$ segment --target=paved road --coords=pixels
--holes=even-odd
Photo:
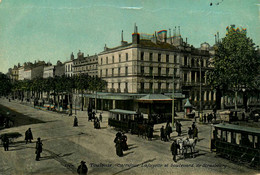
[[[125,152],[123,157],[116,156],[114,143],[113,142],[116,132],[114,129],[107,126],[108,113],[104,112],[103,115],[104,120],[101,124],[101,129],[97,130],[93,128],[93,123],[87,121],[86,112],[78,112],[79,127],[72,127],[73,123],[73,117],[52,112],[39,110],[33,108],[16,102],[8,102],[4,99],[0,99],[0,104],[34,118],[44,121],[46,123],[38,123],[1,130],[0,134],[11,132],[18,132],[22,134],[30,127],[32,130],[34,138],[41,137],[43,141],[43,151],[41,161],[35,161],[35,142],[28,144],[24,144],[24,137],[18,138],[10,146],[10,151],[4,152],[2,146],[0,148],[0,174],[6,175],[21,174],[75,174],[77,167],[82,159],[86,161],[89,169],[89,174],[184,174],[257,174],[257,171],[233,163],[221,158],[215,156],[215,154],[210,152],[209,147],[209,141],[210,125],[198,125],[200,142],[196,145],[197,154],[195,158],[186,158],[178,157],[178,162],[174,164],[170,150],[171,142],[161,142],[159,136],[159,128],[163,124],[155,125],[155,139],[151,142],[135,135],[127,134],[130,150]],[[181,122],[185,131],[191,125],[192,121]],[[176,138],[176,132],[172,136]],[[184,131],[184,136],[188,133]]]

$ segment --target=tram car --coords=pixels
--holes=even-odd
[[[223,157],[241,164],[246,165],[260,169],[260,129],[258,128],[230,124],[224,123],[220,123],[222,124],[213,125],[213,129],[211,135],[211,150],[216,152],[216,154]]]
[[[110,113],[110,115],[108,119],[108,125],[116,128],[122,131],[127,132],[131,131],[131,134],[140,134],[140,130],[145,130],[142,132],[146,132],[146,129],[149,123],[147,118],[144,118],[142,114],[135,111],[124,110],[120,109],[113,109],[109,111]]]

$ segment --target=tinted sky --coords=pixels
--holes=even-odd
[[[259,0],[222,0],[190,0],[170,0],[166,1],[160,0],[111,0],[107,1],[103,0],[2,0],[0,4],[0,72],[6,73],[9,68],[15,65],[29,61],[39,60],[50,61],[55,64],[57,60],[65,61],[68,60],[71,52],[77,53],[79,49],[87,55],[102,52],[105,42],[109,48],[119,45],[121,40],[121,30],[124,30],[124,40],[131,42],[131,35],[134,29],[134,23],[137,23],[139,33],[151,33],[164,29],[174,29],[175,26],[180,26],[183,38],[188,38],[188,42],[198,48],[202,42],[207,42],[214,45],[214,34],[220,31],[220,36],[224,37],[225,33],[225,29],[228,25],[233,24],[247,28],[248,34],[258,46],[260,43],[259,30],[260,32]],[[213,5],[209,6],[212,1]],[[220,5],[216,5],[219,1]]]

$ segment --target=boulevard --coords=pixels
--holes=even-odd
[[[199,141],[195,147],[196,151],[195,158],[190,157],[184,158],[178,154],[176,164],[172,159],[170,148],[173,139],[179,138],[175,130],[171,135],[171,142],[164,142],[160,140],[160,129],[163,124],[158,124],[154,126],[154,137],[152,141],[127,133],[129,150],[125,151],[123,157],[117,157],[116,152],[115,145],[113,141],[117,132],[113,127],[109,127],[107,123],[109,113],[103,110],[103,120],[101,123],[101,129],[94,129],[93,122],[89,122],[86,111],[77,111],[77,115],[79,126],[73,127],[74,114],[70,116],[49,111],[40,110],[16,101],[7,102],[9,100],[1,98],[0,104],[14,111],[20,112],[26,116],[42,121],[34,124],[29,124],[0,130],[0,134],[15,132],[22,134],[22,136],[12,141],[9,146],[9,151],[5,151],[1,143],[0,150],[0,174],[6,175],[21,174],[76,174],[77,168],[83,159],[88,167],[88,174],[245,174],[249,175],[258,174],[257,170],[252,169],[217,156],[210,151],[210,140],[211,124],[202,124],[196,123],[199,130]],[[40,137],[43,144],[43,150],[40,161],[35,161],[35,144],[38,137]],[[25,144],[24,133],[30,127],[33,134],[33,143]],[[187,130],[191,125],[193,121],[181,121],[183,133],[180,137],[187,137]]]

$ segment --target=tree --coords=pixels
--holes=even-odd
[[[2,73],[0,73],[0,96],[7,95],[11,92],[11,87],[12,85],[10,79],[7,77],[8,76]]]
[[[257,54],[257,50],[253,42],[250,38],[246,36],[246,32],[244,30],[234,29],[232,26],[223,40],[217,44],[215,49],[216,53],[212,63],[214,67],[214,71],[207,72],[210,84],[213,88],[222,90],[224,94],[230,93],[234,94],[235,98],[235,109],[237,109],[237,93],[244,88],[248,90],[257,89],[259,88],[259,79],[257,82],[257,78],[259,78],[260,62],[259,55]]]

